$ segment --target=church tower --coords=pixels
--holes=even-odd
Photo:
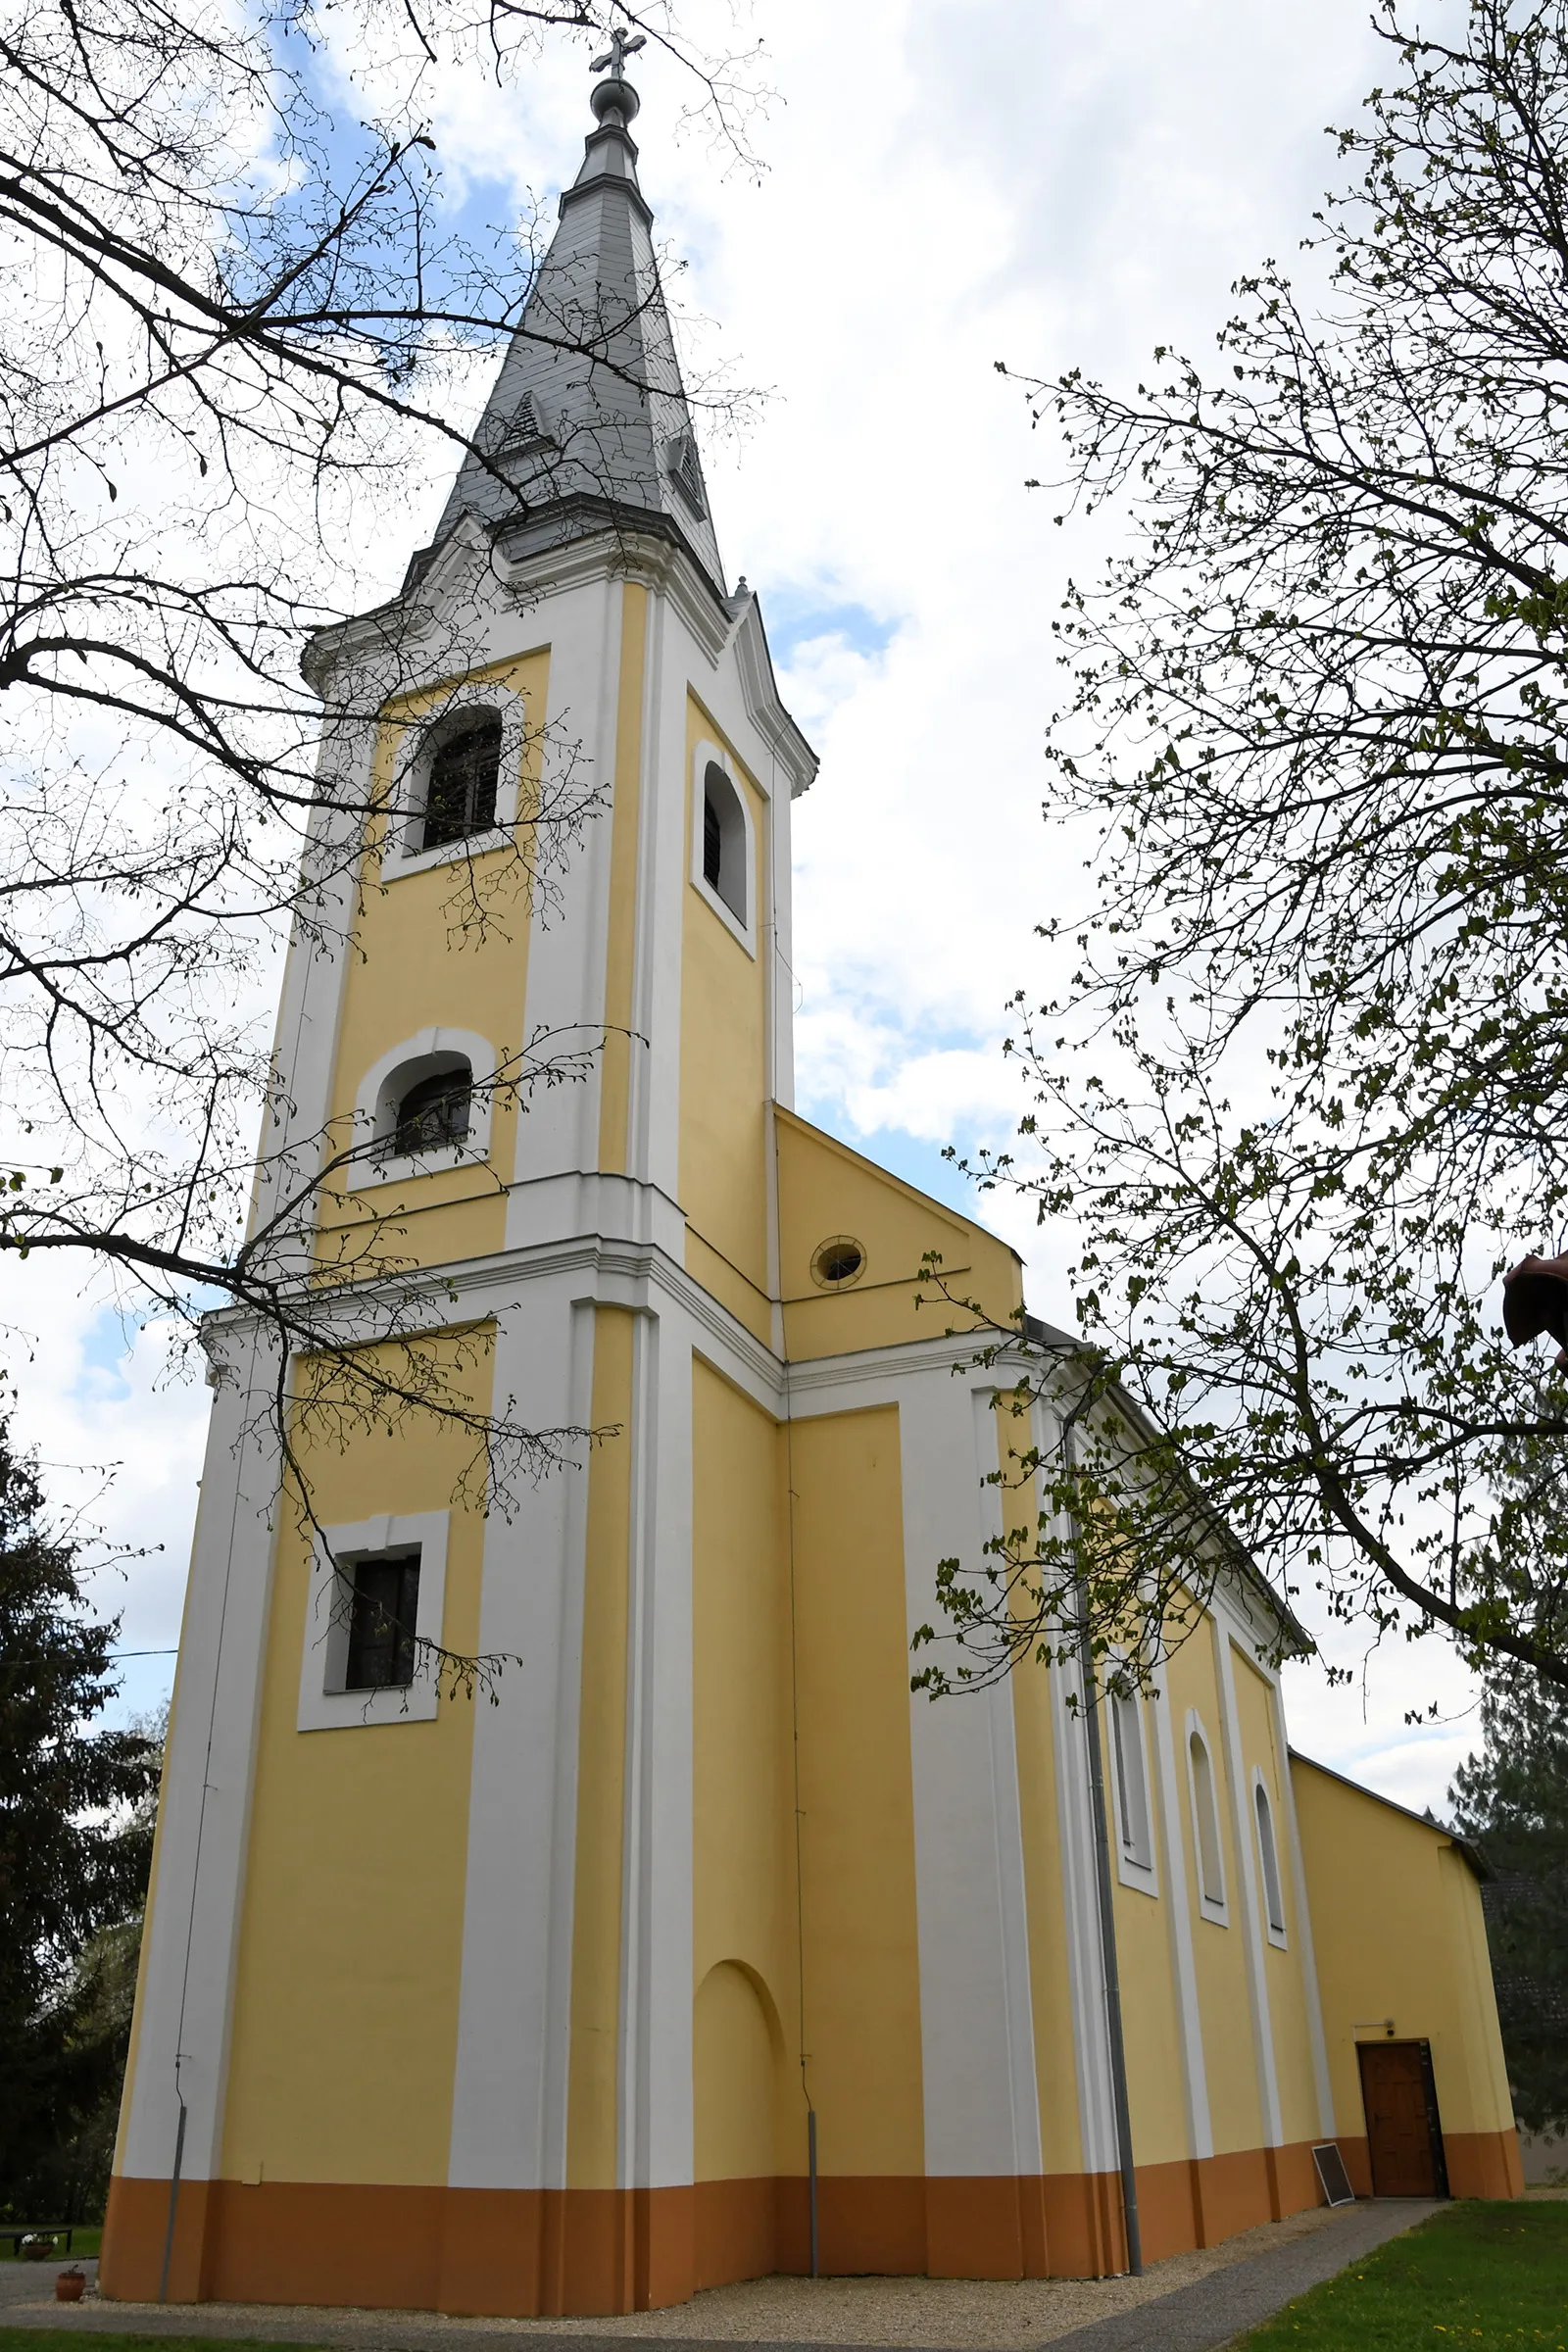
[[[1119,2268],[1126,2254],[1086,1730],[1071,1670],[1027,1666],[997,1689],[936,1705],[910,1695],[910,1635],[933,1614],[937,1563],[980,1564],[1003,1520],[995,1474],[1022,1440],[996,1398],[1021,1368],[918,1307],[927,1252],[1005,1335],[1020,1304],[1018,1260],[991,1236],[802,1121],[791,1108],[790,819],[817,762],[778,696],[757,597],[727,583],[659,280],[619,45],[553,244],[437,530],[391,605],[315,641],[308,663],[323,702],[320,925],[290,952],[258,1214],[310,1162],[317,1274],[391,1361],[418,1359],[465,1411],[404,1410],[391,1435],[311,1415],[311,1360],[288,1367],[292,1450],[308,1479],[314,1525],[290,1499],[265,1339],[233,1312],[214,1322],[215,1392],[102,2279],[111,2297],[337,2303],[495,2314],[623,2313],[777,2269],[1020,2278]],[[1318,2199],[1310,2153],[1350,2095],[1329,2066],[1274,1651],[1282,1605],[1242,1567],[1221,1576],[1201,1630],[1105,1742],[1131,2108],[1146,2252],[1174,2251]],[[513,1463],[504,1496],[473,1476],[473,1428],[562,1434],[555,1467]],[[1466,2043],[1478,2140],[1502,2147],[1495,2066]],[[442,1690],[439,1651],[497,1660],[493,1702]],[[543,1053],[576,1057],[567,1084],[518,1083]],[[1348,1968],[1346,2002],[1377,1998]]]

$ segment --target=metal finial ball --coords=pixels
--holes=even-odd
[[[623,123],[629,123],[640,110],[640,98],[634,86],[620,77],[612,77],[596,85],[590,95],[590,105],[597,120],[602,123],[611,113],[617,113]]]

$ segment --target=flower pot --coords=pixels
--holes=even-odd
[[[78,2270],[71,2269],[57,2275],[55,2285],[55,2297],[62,2302],[77,2300],[82,2297],[85,2284],[85,2275]]]

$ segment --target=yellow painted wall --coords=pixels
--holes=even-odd
[[[1271,1804],[1288,1942],[1283,1950],[1264,1936],[1263,1954],[1283,2136],[1287,2144],[1315,2139],[1320,2125],[1312,2067],[1302,1935],[1297,1907],[1286,1786],[1288,1759],[1280,1752],[1271,1687],[1238,1645],[1232,1642],[1233,1671],[1247,1785],[1245,1817],[1252,1843],[1261,1913],[1265,1900],[1251,1779],[1254,1766],[1261,1774]]]
[[[766,1141],[767,1057],[766,977],[760,956],[750,956],[695,886],[688,881],[683,924],[679,1171],[681,1201],[696,1247],[688,1250],[688,1269],[760,1337],[769,1339]],[[737,790],[746,796],[752,818],[755,853],[751,904],[759,908],[765,880],[766,803],[747,768],[694,696],[688,702],[686,771],[686,873],[692,872],[694,813],[691,775],[697,746],[707,739],[721,749]],[[762,934],[760,921],[753,932],[760,948]]]
[[[631,1031],[633,1018],[644,690],[648,629],[648,591],[640,583],[623,583],[612,802],[612,844],[599,1152],[599,1167],[608,1172],[624,1172],[627,1162]]]
[[[784,1436],[772,1419],[700,1358],[693,1358],[693,1936],[695,2123],[699,2179],[754,2177],[805,2169],[805,2111],[799,2073],[799,1986],[795,1862],[787,1503]],[[760,2117],[752,2095],[763,2082],[767,2097]],[[756,2162],[766,2139],[767,2162]]]
[[[308,1588],[309,1542],[288,1500],[283,1501],[267,1645],[221,2165],[228,2178],[316,2181],[444,2182],[447,2172],[461,1959],[473,1701],[444,1699],[435,1720],[298,1732],[296,1723]],[[302,1440],[318,1518],[329,1525],[446,1507],[470,1461],[472,1439],[449,1422],[416,1411],[392,1438],[364,1435],[345,1452]],[[472,1652],[477,1637],[484,1520],[479,1509],[453,1507],[449,1528],[443,1637],[447,1646]],[[471,1333],[442,1345],[448,1388],[483,1410],[491,1394],[490,1335]]]
[[[488,1039],[502,1061],[523,1047],[530,903],[525,857],[503,849],[388,880],[383,877],[379,854],[385,820],[374,823],[346,971],[330,1102],[334,1133],[347,1140],[361,1078],[384,1054],[430,1025],[467,1029]],[[324,1200],[320,1245],[321,1258],[350,1277],[369,1271],[365,1256],[377,1219],[373,1248],[417,1264],[445,1263],[496,1250],[504,1239],[505,1194],[514,1163],[517,1109],[502,1096],[495,1101],[489,1166],[452,1170]],[[548,684],[549,652],[539,651],[472,674],[508,685],[524,700],[528,729],[518,806],[525,811],[538,782],[538,760]],[[444,686],[395,704],[376,747],[373,789],[384,798],[418,716],[448,690]],[[518,844],[526,848],[525,817]]]
[[[782,2029],[768,1990],[739,1964],[726,1961],[717,1964],[700,1980],[694,2010],[693,2069],[695,2180],[700,2180],[768,2179],[783,2171],[803,2171],[805,2160],[783,2161],[780,2143],[802,2135],[803,2127],[787,2130],[788,2105],[802,2106],[798,2073],[791,2066]]]
[[[1355,2048],[1355,2025],[1393,2018],[1396,2037],[1429,2039],[1441,2120],[1446,2132],[1503,2132],[1513,2127],[1477,1881],[1446,1834],[1296,1755],[1293,1770],[1338,2132],[1350,2138],[1363,2135],[1365,2125]]]
[[[1118,1838],[1108,1719],[1102,1708],[1097,1711],[1110,1827],[1113,1903],[1133,2139],[1138,2163],[1157,2164],[1189,2157],[1181,2054],[1181,2022],[1171,1962],[1163,1865],[1156,1871],[1157,1895],[1121,1883],[1117,1867]],[[1156,1746],[1157,1724],[1151,1720],[1150,1702],[1140,1702],[1144,1723],[1152,1840],[1155,1857],[1161,1854],[1163,1824]]]
[[[584,1637],[581,1672],[567,2122],[567,2186],[610,2189],[616,2185],[617,2094],[631,1510],[635,1316],[624,1310],[602,1306],[595,1309],[591,1426],[609,1433],[590,1454],[584,1583]]]
[[[810,2088],[819,2116],[819,2160],[824,2174],[909,2175],[923,2172],[923,2122],[913,1806],[898,1416],[894,1407],[796,1421],[790,1434],[800,1725],[807,2043]]]
[[[974,1322],[933,1292],[918,1305],[923,1253],[938,1250],[956,1296],[978,1299],[989,1317],[1007,1326],[1021,1298],[1021,1268],[1008,1247],[784,1109],[775,1111],[779,1184],[780,1272],[785,1310],[786,1352],[792,1361],[940,1336],[949,1328],[971,1329]],[[850,1286],[830,1292],[813,1283],[810,1268],[820,1244],[842,1234],[858,1241],[865,1255],[864,1269]]]
[[[1216,1671],[1213,1623],[1204,1617],[1172,1655],[1167,1672],[1167,1688],[1176,1754],[1180,1827],[1187,1873],[1198,2004],[1215,2153],[1259,2147],[1264,2134],[1256,2082],[1246,1961],[1246,1930]],[[1206,1737],[1214,1779],[1227,1904],[1226,1924],[1204,1920],[1200,1910],[1200,1887],[1193,1842],[1186,1744],[1188,1708],[1196,1709]]]

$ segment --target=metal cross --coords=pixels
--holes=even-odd
[[[617,25],[610,33],[611,50],[591,63],[589,71],[598,74],[609,68],[617,79],[623,76],[625,57],[641,50],[646,44],[646,35],[640,33],[630,37]]]

